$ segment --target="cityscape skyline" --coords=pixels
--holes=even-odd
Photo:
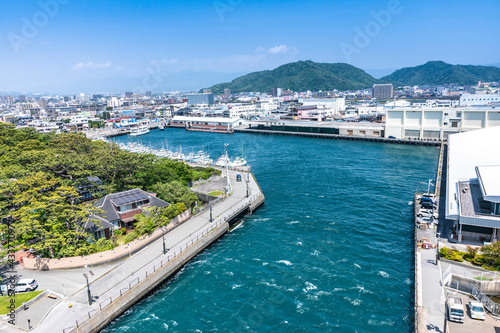
[[[500,46],[488,32],[495,29],[495,14],[500,6],[497,2],[486,1],[473,5],[446,1],[438,4],[427,1],[364,1],[330,3],[325,1],[304,3],[296,1],[266,3],[259,1],[250,2],[222,0],[205,2],[173,3],[98,1],[42,0],[27,4],[5,4],[6,10],[1,13],[0,28],[4,33],[0,65],[3,79],[0,83],[0,91],[39,91],[84,92],[133,90],[141,81],[148,80],[153,90],[190,90],[233,79],[249,72],[272,69],[286,63],[308,59],[318,62],[345,62],[361,68],[377,78],[400,68],[420,65],[432,60],[441,60],[452,64],[499,65]]]

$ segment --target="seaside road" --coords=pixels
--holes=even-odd
[[[422,294],[423,298],[422,303],[423,307],[422,316],[423,331],[429,331],[444,332],[445,308],[445,300],[443,290],[440,285],[441,273],[438,265],[435,265],[436,255],[436,250],[422,250],[420,251],[421,255],[421,274],[423,278],[422,281]]]
[[[92,295],[101,297],[106,292],[115,286],[117,283],[126,279],[130,280],[135,273],[154,259],[163,256],[166,262],[167,256],[163,255],[163,240],[160,238],[120,264],[116,267],[92,282],[90,286]],[[209,224],[210,212],[208,210],[202,214],[191,219],[165,235],[165,241],[167,249],[170,249],[168,255],[173,255],[174,252],[178,253],[180,249],[177,249],[176,244],[183,243]],[[233,206],[245,199],[246,189],[244,182],[236,182],[236,173],[230,171],[231,182],[234,190],[233,194],[221,203],[215,206],[212,213],[213,219],[222,214]],[[86,303],[88,299],[86,287],[81,289],[71,298],[73,302]]]
[[[136,276],[144,277],[147,269],[150,273],[153,265],[160,267],[160,261],[166,261],[167,256],[172,256],[174,252],[178,253],[180,246],[185,246],[187,238],[195,241],[202,233],[211,228],[209,220],[210,212],[208,210],[202,214],[192,218],[175,229],[166,234],[165,238],[167,246],[170,250],[166,256],[162,254],[163,243],[161,237],[131,257],[117,264],[108,267],[107,271],[98,275],[92,280],[90,288],[93,296],[99,296],[91,306],[88,305],[88,300],[85,286],[64,301],[55,306],[42,323],[32,331],[37,332],[59,331],[75,325],[75,320],[83,321],[89,312],[98,311],[100,302],[106,301],[112,296],[115,300],[121,289],[128,289],[129,282],[134,280]],[[216,220],[219,216],[223,217],[229,212],[239,207],[246,202],[246,181],[236,182],[236,174],[240,172],[230,171],[230,177],[233,188],[233,194],[213,207],[213,219]],[[250,176],[250,187],[255,194],[259,187]],[[48,271],[54,274],[59,273],[55,271]],[[90,268],[95,272],[97,267]],[[70,309],[68,301],[73,305]]]

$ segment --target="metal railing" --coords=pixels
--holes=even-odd
[[[496,316],[500,315],[500,304],[497,304],[486,295],[480,291],[477,287],[473,286],[472,287],[472,296],[478,301],[482,303],[487,310],[491,313]]]

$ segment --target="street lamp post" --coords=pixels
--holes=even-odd
[[[165,232],[163,228],[162,229],[163,248],[163,254],[165,254],[170,250],[166,248],[165,237]]]
[[[439,244],[440,232],[436,232],[437,238],[437,246],[436,251],[437,249],[436,256],[436,266],[440,257],[439,252]]]
[[[213,221],[212,214],[212,206],[211,202],[209,202],[210,210],[210,220],[208,221],[212,222]]]
[[[89,305],[92,305],[92,298],[91,294],[90,287],[88,279],[88,275],[84,273],[83,274],[83,275],[86,279],[87,289],[88,299]],[[93,276],[94,274],[91,270],[87,271]]]
[[[226,192],[228,195],[230,192],[230,183],[228,171],[228,167],[229,163],[228,156],[227,148],[228,144],[226,142],[224,145],[226,160],[226,174],[227,182],[226,187],[227,185]]]
[[[249,181],[250,177],[250,167],[247,174],[246,185],[246,198],[250,197],[249,196],[249,185],[250,179]]]

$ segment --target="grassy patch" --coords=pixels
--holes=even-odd
[[[23,303],[28,301],[34,298],[43,292],[44,291],[31,291],[33,292],[16,293],[15,296],[4,296],[0,297],[0,315],[8,314],[7,313],[11,310],[7,307],[11,305],[11,299],[15,299],[15,307],[17,308],[23,304]]]
[[[211,196],[219,197],[224,195],[224,192],[217,190],[215,191],[213,191],[208,194]]]

